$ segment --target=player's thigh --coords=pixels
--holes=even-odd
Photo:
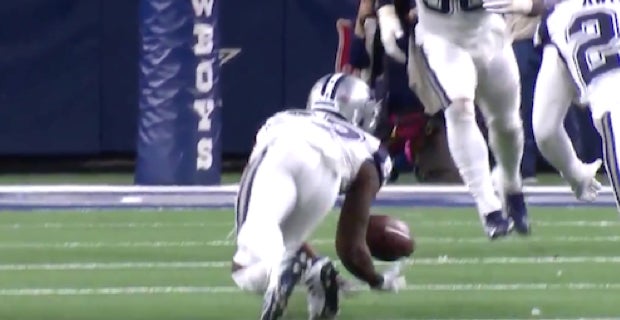
[[[620,87],[618,84],[620,83],[620,70],[600,76],[595,83],[590,84],[588,95],[593,120],[594,119],[600,120],[606,112],[610,112],[614,113],[614,115],[619,113],[620,109],[620,96],[617,92]]]
[[[419,62],[416,63],[417,71],[421,77],[425,77],[431,88],[437,95],[443,97],[444,108],[448,106],[455,100],[468,100],[473,101],[477,84],[477,72],[472,59],[469,53],[463,49],[440,37],[429,34],[424,34],[424,30],[415,34],[422,36],[418,43],[420,49],[419,54]],[[415,72],[411,66],[410,73]],[[427,113],[433,113],[428,110]]]
[[[250,163],[246,169],[239,189],[236,209],[238,233],[237,238],[237,252],[233,260],[242,265],[259,261],[280,259],[284,251],[284,245],[280,225],[295,208],[297,200],[297,188],[294,175],[287,167],[287,156],[281,152],[269,148]]]
[[[505,45],[502,50],[491,59],[486,67],[480,69],[479,75],[479,85],[477,89],[476,101],[480,109],[484,116],[488,126],[495,126],[506,128],[521,125],[519,112],[520,102],[520,89],[519,72],[518,67],[514,53],[510,45]]]
[[[537,78],[537,84],[534,93],[532,113],[532,129],[535,137],[538,143],[542,143],[555,135],[560,128],[563,128],[567,114],[574,96],[573,91],[569,89],[566,79],[557,75],[552,68],[551,70],[548,64],[546,64],[540,71]]]
[[[297,204],[292,214],[287,217],[282,224],[282,229],[285,245],[287,252],[296,252],[299,246],[310,238],[318,226],[322,223],[326,216],[333,207],[337,197],[341,182],[340,176],[336,175],[334,170],[325,164],[323,158],[318,152],[309,150],[304,157],[304,162],[298,169],[295,182],[299,191]]]

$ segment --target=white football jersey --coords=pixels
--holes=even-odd
[[[479,37],[491,31],[506,32],[506,25],[504,20],[500,15],[488,12],[482,8],[483,0],[416,0],[416,4],[419,24],[428,32],[445,36],[452,39],[457,42],[465,42],[463,43],[479,41]]]
[[[581,104],[589,103],[589,94],[593,87],[602,79],[609,76],[617,76],[620,71],[620,30],[617,19],[620,15],[620,0],[567,0],[558,4],[543,16],[540,23],[534,40],[535,44],[542,46],[550,45],[555,46],[566,65],[576,86]],[[620,88],[619,82],[616,88]]]
[[[357,174],[363,162],[370,160],[375,163],[381,180],[384,184],[392,169],[391,159],[385,150],[380,147],[380,141],[375,137],[343,119],[335,115],[320,111],[300,110],[295,109],[279,112],[269,118],[257,133],[256,142],[252,155],[258,154],[276,140],[281,141],[285,140],[291,143],[307,143],[321,152],[324,157],[326,165],[332,168],[342,179],[341,191],[346,190]]]

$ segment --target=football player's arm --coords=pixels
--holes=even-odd
[[[366,242],[366,234],[370,213],[371,204],[380,188],[382,184],[376,165],[370,160],[363,163],[355,179],[346,193],[337,227],[336,242],[336,251],[344,267],[352,274],[359,279],[366,282],[373,288],[380,287],[383,281],[383,276],[376,271],[369,249]]]
[[[407,58],[405,53],[399,46],[397,41],[405,35],[394,2],[396,0],[376,0],[377,16],[381,41],[386,54],[393,58],[394,60],[404,64]]]
[[[361,0],[360,3],[356,20],[350,52],[349,61],[354,70],[361,70],[370,67],[371,63],[371,58],[366,48],[366,31],[364,26],[366,19],[374,15],[374,0]]]
[[[366,19],[374,15],[374,0],[360,0],[360,2],[355,23],[354,32],[355,35],[360,38],[364,38],[365,36],[364,24]]]

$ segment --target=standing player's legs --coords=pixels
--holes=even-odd
[[[518,66],[512,49],[509,44],[505,44],[489,61],[484,67],[480,67],[479,82],[477,93],[477,102],[488,126],[489,144],[495,157],[499,176],[497,188],[503,199],[506,212],[515,224],[515,229],[522,234],[529,234],[529,224],[527,220],[527,211],[522,190],[521,163],[523,153],[524,141],[523,127],[519,109],[520,103],[520,88]]]
[[[601,187],[595,176],[601,164],[600,159],[590,164],[584,164],[578,157],[564,126],[564,121],[575,94],[574,87],[567,69],[561,60],[555,48],[549,47],[544,50],[543,60],[537,81],[537,85],[534,96],[533,117],[533,130],[540,152],[550,164],[558,170],[562,176],[570,185],[577,198],[586,201],[591,201],[595,199]],[[602,129],[602,124],[597,127]],[[599,131],[603,137],[602,130]]]
[[[506,235],[509,230],[509,223],[502,217],[501,203],[494,190],[490,174],[487,144],[475,118],[474,96],[477,80],[476,70],[470,55],[461,48],[435,35],[425,34],[424,30],[419,25],[416,29],[416,35],[422,47],[422,68],[416,72],[425,72],[438,95],[443,97],[443,103],[446,108],[445,113],[447,136],[450,152],[464,182],[469,189],[476,202],[478,211],[481,219],[485,225],[486,232],[492,238]]]

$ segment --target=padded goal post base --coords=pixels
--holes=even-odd
[[[141,45],[139,118],[135,183],[141,185],[215,185],[220,183],[221,159],[221,102],[219,88],[219,65],[218,3],[222,0],[141,0]]]

